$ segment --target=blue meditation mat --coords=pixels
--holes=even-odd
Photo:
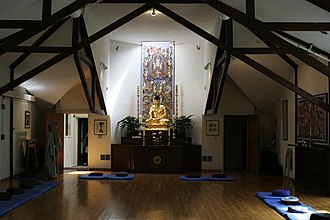
[[[284,196],[274,196],[273,197],[272,192],[257,192],[256,195],[258,198],[262,200],[267,199],[280,199]]]
[[[35,185],[33,189],[24,189],[24,194],[14,195],[12,195],[12,199],[10,200],[4,201],[0,201],[0,216],[29,201],[37,197],[51,189],[59,185],[59,182],[46,182],[42,181],[42,185]]]
[[[230,176],[223,177],[219,178],[216,178],[208,176],[204,176],[196,177],[196,178],[184,176],[180,176],[180,179],[183,181],[234,181],[234,177]]]
[[[42,181],[42,184],[40,185],[35,185],[33,189],[32,188],[31,191],[35,190],[39,190],[43,192],[46,192],[55,187],[59,185],[61,183],[57,182],[50,182]],[[29,191],[30,189],[26,189],[26,191]]]
[[[233,181],[236,179],[232,176],[228,176],[224,177],[220,177],[218,178],[214,177],[210,177],[209,176],[208,181]]]
[[[117,176],[114,174],[107,174],[109,175],[105,175],[105,179],[112,180],[133,180],[135,176],[133,174],[129,174],[126,176]]]
[[[99,176],[89,176],[89,174],[84,174],[82,175],[78,178],[83,179],[104,179],[105,177],[105,175]]]
[[[280,199],[264,199],[265,204],[266,204],[272,208],[279,213],[279,214],[288,219],[295,220],[305,219],[307,220],[309,219],[311,214],[315,212],[315,211],[313,208],[302,203],[299,205],[286,205],[282,203]],[[299,213],[289,212],[288,209],[290,207],[296,207],[300,208],[303,207],[307,208],[308,211],[305,213]]]
[[[16,200],[9,200],[7,201],[0,201],[0,216],[1,216],[6,213],[10,211],[19,206],[18,201]]]
[[[204,176],[196,177],[196,178],[184,176],[180,176],[180,179],[183,181],[208,181],[209,179],[209,177],[208,176]]]

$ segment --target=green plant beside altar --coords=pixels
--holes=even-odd
[[[139,119],[136,117],[132,116],[128,116],[117,122],[119,123],[121,128],[126,128],[127,136],[130,137],[134,136],[139,134],[139,129],[141,124],[139,123]]]
[[[185,133],[187,129],[193,128],[194,122],[193,124],[191,117],[194,115],[187,115],[189,116],[183,115],[178,117],[177,117],[174,119],[169,123],[169,127],[173,127],[171,128],[175,129],[177,137],[178,136],[185,136]]]

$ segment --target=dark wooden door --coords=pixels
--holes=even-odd
[[[247,127],[246,116],[229,116],[225,115],[224,118],[224,169],[227,170],[246,170],[246,164],[247,134],[247,130],[246,132]]]
[[[64,159],[63,161],[64,155],[64,136],[64,114],[62,113],[58,113],[49,112],[45,113],[45,121],[44,134],[47,134],[48,126],[48,124],[52,123],[55,121],[59,122],[58,123],[58,127],[60,132],[62,147],[62,148],[59,155],[58,154],[58,159],[59,169],[62,170],[64,165]]]
[[[258,173],[259,171],[259,116],[257,115],[252,115],[247,117],[247,144],[248,142],[247,149],[248,165],[247,170],[254,173]]]

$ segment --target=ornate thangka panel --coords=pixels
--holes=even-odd
[[[141,85],[142,117],[144,122],[149,117],[148,113],[151,106],[153,102],[153,97],[158,94],[161,98],[161,103],[166,106],[167,116],[168,119],[172,119],[173,111],[173,107],[174,97],[173,93],[174,87],[174,42],[142,42],[142,70]]]

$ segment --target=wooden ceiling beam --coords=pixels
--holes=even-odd
[[[105,114],[107,114],[107,110],[104,97],[103,94],[99,78],[97,73],[95,61],[92,50],[90,44],[85,47],[84,46],[85,53],[87,57],[91,61],[91,65],[90,70],[94,80],[94,83],[92,84],[92,88],[94,92],[96,89],[96,93],[100,104],[101,109],[103,110]],[[88,35],[86,25],[83,17],[81,17],[80,22],[80,33],[82,40],[87,39],[88,37]]]
[[[287,52],[282,50],[278,48],[274,48],[270,47],[272,48],[233,48],[232,50],[238,53],[247,54],[287,54]]]
[[[330,12],[330,5],[328,1],[329,0],[305,0],[313,4],[326,11]]]
[[[46,29],[58,21],[61,20],[70,15],[77,10],[80,9],[87,4],[92,2],[96,2],[96,0],[78,0],[80,1],[75,1],[62,9],[53,14],[47,19],[43,21],[38,25],[34,25],[21,31],[17,32],[19,34],[16,35],[11,39],[1,45],[0,46],[0,56],[8,51],[14,47],[29,39],[33,36],[45,29]]]
[[[206,32],[202,29],[192,23],[186,19],[180,16],[174,12],[170,10],[162,5],[158,4],[154,4],[155,8],[166,15],[167,16],[171,18],[175,21],[179,23],[185,27],[196,33],[205,39],[213,43],[218,46],[224,50],[228,51],[230,48],[223,42],[216,38],[212,35]]]
[[[298,44],[299,44],[307,48],[310,47],[311,43],[306,42],[285,32],[276,32],[280,35],[281,35],[286,38],[297,43]],[[330,57],[330,54],[329,53],[314,46],[313,49],[313,51],[317,53],[325,56],[326,57]]]
[[[67,47],[49,46],[39,46],[41,47],[33,46],[17,46],[7,51],[10,52],[22,52],[31,54],[32,53],[61,53],[71,48],[72,47]]]
[[[330,31],[330,23],[328,22],[262,22],[262,27],[264,27],[271,31]]]
[[[31,46],[30,48],[25,51],[22,52],[25,52],[14,61],[10,64],[10,68],[14,69],[26,59],[33,51],[33,49],[37,49],[38,45],[39,46],[46,40],[57,30],[68,20],[68,17],[57,22],[52,26],[45,31]],[[22,46],[19,46],[12,48],[13,52],[16,48],[16,50],[24,49],[23,48]],[[47,49],[51,50],[50,48]]]
[[[42,9],[42,20],[46,20],[47,19],[51,16],[52,4],[52,0],[43,0]]]
[[[27,28],[40,25],[42,24],[42,21],[38,20],[0,20],[0,29],[20,29]]]
[[[297,86],[284,78],[278,75],[274,72],[266,67],[243,54],[237,54],[233,55],[248,65],[259,71],[261,73],[267,76],[280,84],[288,89],[305,98],[309,101],[313,103],[318,106],[324,110],[328,112],[330,112],[330,105],[324,102],[318,98]]]
[[[215,9],[225,14],[253,32],[255,32],[259,35],[270,41],[275,47],[284,48],[290,52],[291,54],[307,64],[316,70],[328,77],[330,77],[330,68],[318,60],[311,56],[305,51],[304,51],[281,38],[267,29],[267,27],[262,22],[255,19],[252,21],[248,19],[247,15],[246,15],[240,11],[233,8],[217,0],[204,0],[206,3]]]
[[[153,3],[170,4],[204,4],[206,3],[201,0],[102,0],[104,1],[100,1],[99,4],[106,3],[121,3],[119,4],[128,3],[130,4],[135,3],[139,3],[143,4],[150,3],[155,2]]]
[[[89,106],[89,108],[91,112],[95,112],[95,106],[92,100],[90,91],[88,87],[88,83],[84,72],[83,69],[81,62],[79,58],[79,56],[77,52],[75,52],[74,55],[74,59],[79,75],[81,82],[85,95],[87,102]]]
[[[33,69],[14,80],[0,87],[0,95],[1,95],[35,76],[52,66],[63,60],[73,54],[77,51],[87,46],[111,32],[137,17],[148,10],[152,7],[150,4],[145,4],[123,17],[109,25],[85,39],[78,43],[77,49],[71,48],[71,49],[59,54]]]

